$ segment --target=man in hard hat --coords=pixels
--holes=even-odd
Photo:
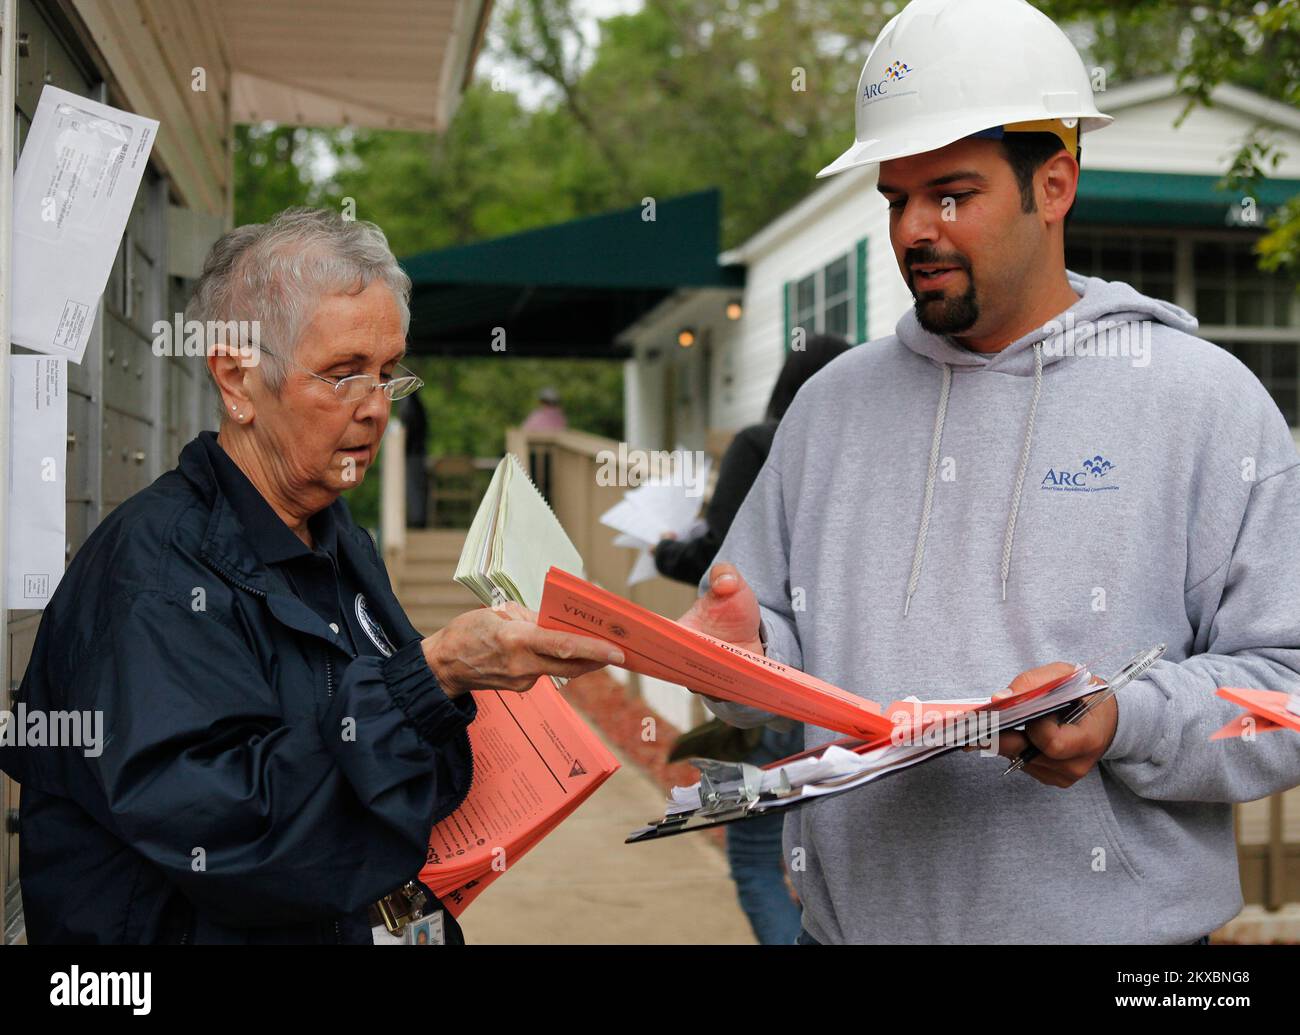
[[[1003,776],[1005,760],[958,752],[791,813],[784,829],[786,858],[804,906],[802,942],[1197,942],[1242,908],[1231,805],[1300,783],[1300,738],[1286,733],[1210,741],[1236,709],[1213,693],[1219,684],[1293,691],[1300,683],[1300,464],[1286,421],[1257,379],[1230,354],[1197,337],[1191,315],[1122,283],[1078,276],[1064,269],[1064,223],[1077,194],[1079,134],[1103,127],[1081,59],[1060,29],[1023,0],[915,0],[886,25],[867,60],[857,93],[857,142],[822,174],[877,163],[895,257],[916,302],[890,336],[851,350],[806,384],[785,417],[771,452],[685,622],[877,701],[950,698],[1033,684],[1054,659],[1088,662],[1103,676],[1145,647],[1167,643],[1165,658],[1074,727],[1046,717],[1001,738],[1000,753],[1014,757],[1030,742],[1043,753],[1020,773]],[[714,713],[742,727],[774,718],[744,706],[711,702]],[[829,730],[807,727],[808,747],[834,739]]]

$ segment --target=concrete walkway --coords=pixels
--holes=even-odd
[[[663,812],[664,794],[641,770],[607,742],[623,766],[575,813],[472,903],[459,920],[469,944],[754,944],[753,932],[738,904],[722,850],[704,834],[693,834],[641,845],[624,845],[626,833]]]

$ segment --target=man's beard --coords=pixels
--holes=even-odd
[[[942,292],[921,292],[914,295],[914,308],[919,322],[926,331],[940,335],[959,334],[970,329],[979,319],[980,311],[972,278],[968,271],[968,289],[961,295],[950,300]]]

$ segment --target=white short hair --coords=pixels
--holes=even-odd
[[[390,250],[385,233],[373,222],[346,220],[332,210],[295,207],[284,210],[267,223],[243,225],[225,233],[212,247],[185,313],[185,321],[196,320],[209,329],[233,321],[258,324],[261,342],[275,353],[292,356],[323,295],[339,293],[357,294],[377,280],[390,288],[400,311],[403,334],[409,332],[411,281]],[[262,352],[259,359],[265,383],[274,394],[281,390],[287,370],[279,355]]]

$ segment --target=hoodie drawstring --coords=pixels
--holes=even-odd
[[[916,590],[923,560],[930,516],[943,430],[952,377],[951,367],[947,364],[942,365],[942,384],[933,433],[921,520],[914,552],[914,558],[905,601],[904,617],[907,616],[910,600]]]
[[[1033,346],[1035,361],[1034,385],[1020,461],[1004,539],[1001,573],[1002,591],[1002,602],[1006,601],[1006,590],[1010,568],[1015,526],[1020,505],[1023,483],[1030,455],[1032,438],[1042,381],[1042,345],[1040,341]]]
[[[911,599],[917,588],[924,557],[942,437],[951,385],[952,373],[949,364],[943,364],[941,391],[936,415],[922,512],[905,602],[904,617],[908,614]],[[1001,570],[1002,600],[1006,600],[1006,588],[1010,571],[1014,532],[1021,500],[1024,479],[1030,454],[1037,407],[1041,392],[1043,363],[1041,342],[1033,345],[1035,361],[1034,385],[1021,454],[1005,532]]]

